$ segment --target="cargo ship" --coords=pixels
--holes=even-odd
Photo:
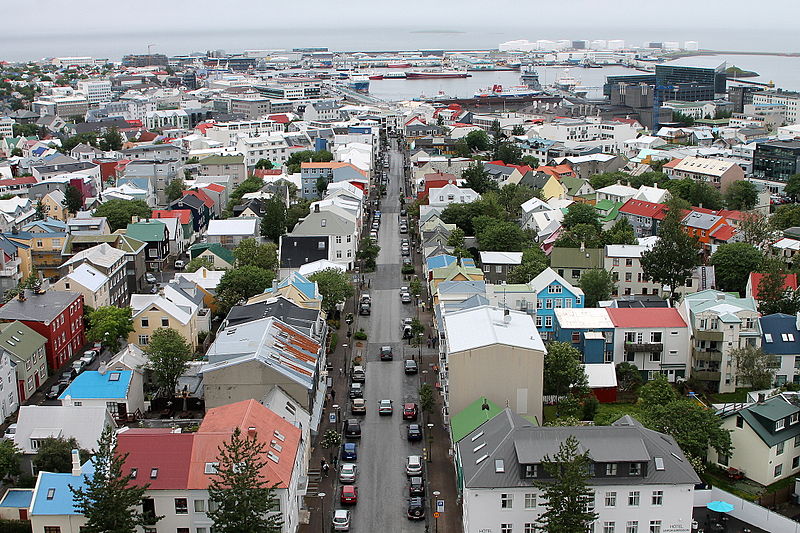
[[[501,98],[509,100],[523,100],[526,98],[537,96],[542,94],[542,91],[532,89],[527,86],[518,85],[520,86],[503,87],[502,85],[496,84],[489,88],[480,90],[474,94],[474,98]]]
[[[370,82],[368,76],[364,75],[351,75],[349,79],[345,83],[346,87],[358,92],[363,93],[369,92],[369,88]]]
[[[406,73],[407,79],[438,79],[461,78],[466,78],[471,76],[467,71],[445,70],[436,70],[426,71],[419,70],[421,71],[410,71]]]

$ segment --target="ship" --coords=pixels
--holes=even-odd
[[[422,70],[418,71],[410,71],[406,72],[407,79],[431,79],[454,78],[466,78],[471,76],[467,71],[445,70]]]
[[[398,62],[389,62],[391,63],[387,63],[386,67],[389,68],[409,68],[412,66],[410,63]]]
[[[387,72],[383,74],[383,78],[386,79],[405,79],[407,76],[405,72],[401,71],[394,71],[392,72]]]
[[[489,88],[483,89],[473,95],[476,98],[502,98],[512,100],[517,99],[521,100],[526,98],[542,94],[542,92],[535,90],[523,85],[518,86],[504,87],[502,85],[496,84]]]
[[[369,77],[365,75],[351,75],[349,79],[345,82],[345,86],[357,92],[365,93],[369,92]]]
[[[521,75],[521,79],[522,83],[526,85],[530,89],[537,90],[541,90],[541,85],[539,80],[539,76],[536,70],[532,67],[523,71]]]
[[[560,89],[566,91],[571,91],[578,85],[578,81],[569,73],[569,69],[565,69],[564,74],[555,81],[555,86]]]

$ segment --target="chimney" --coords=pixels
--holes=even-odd
[[[765,394],[763,393],[758,393],[758,404],[763,404],[765,401]]]
[[[139,216],[137,215],[133,215],[131,218],[131,223],[135,223],[139,222]]]
[[[315,205],[314,209],[315,213],[319,213],[320,212],[320,208],[319,204],[315,204]]]
[[[207,277],[207,274],[208,270],[204,267],[201,269],[202,273],[202,277],[205,278]]]
[[[507,309],[504,309],[504,314],[503,321],[505,324],[509,324],[510,323],[512,318],[511,318],[509,309],[505,308]]]
[[[105,375],[105,372],[106,374],[108,368],[106,364],[107,363],[100,363],[100,364],[98,368],[98,373],[101,375]]]
[[[72,471],[71,472],[72,476],[81,476],[82,474],[81,466],[80,461],[80,455],[79,450],[73,449],[71,452]]]
[[[580,249],[582,252],[585,251],[586,247],[585,249],[585,242],[582,241],[580,247]]]
[[[277,279],[273,279],[272,284],[272,288],[273,292],[277,291],[278,285],[278,281]]]
[[[698,205],[698,207],[702,209],[703,207],[703,205],[701,201]]]
[[[249,426],[247,431],[248,437],[252,438],[256,438],[256,427],[252,426]]]
[[[18,299],[20,302],[24,302],[26,299],[25,294],[25,290],[23,287],[18,294]]]

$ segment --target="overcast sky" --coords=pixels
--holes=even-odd
[[[180,0],[171,2],[146,0],[120,2],[112,0],[29,0],[25,2],[3,2],[3,33],[14,35],[52,33],[62,35],[84,29],[111,33],[120,32],[130,34],[169,30],[181,32],[213,29],[224,30],[268,28],[272,26],[329,27],[333,25],[350,28],[362,25],[453,29],[490,25],[497,27],[530,27],[537,30],[561,26],[567,34],[571,28],[589,29],[600,34],[604,27],[616,30],[622,28],[652,29],[729,28],[733,30],[796,29],[800,5],[797,0],[769,0],[759,3],[748,0],[673,0],[667,3],[648,0],[379,0],[297,0],[286,2],[271,0]],[[769,13],[783,14],[775,17],[765,16],[763,5],[770,6]],[[742,33],[743,48],[747,48],[746,33]]]

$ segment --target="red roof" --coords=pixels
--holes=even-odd
[[[749,279],[749,285],[751,288],[752,295],[757,301],[759,297],[758,290],[760,283],[764,276],[762,273],[751,273]],[[797,274],[793,273],[784,275],[784,284],[782,288],[796,290],[798,287],[798,281]]]
[[[33,176],[22,176],[20,177],[11,178],[5,179],[0,179],[0,186],[9,186],[27,184],[32,184],[37,183],[37,179]]]
[[[196,129],[200,131],[205,135],[207,130],[216,126],[215,125],[214,123],[200,123],[195,126],[195,130]]]
[[[609,315],[615,327],[650,328],[674,328],[687,327],[686,323],[675,308],[606,308]]]
[[[736,233],[735,228],[727,224],[723,224],[720,226],[709,235],[716,240],[727,241],[733,237]]]
[[[223,192],[226,188],[219,184],[214,183],[208,185],[203,188],[208,189],[218,193]]]
[[[667,163],[663,165],[662,169],[665,168],[673,168],[683,160],[681,159],[676,158]]]
[[[661,221],[666,215],[668,209],[665,204],[655,203],[642,200],[630,199],[620,208],[619,212],[645,217],[654,218]]]
[[[189,190],[183,191],[183,196],[191,195],[195,196],[201,200],[207,207],[212,208],[215,203],[205,192],[200,189],[193,190]]]
[[[285,114],[276,114],[274,115],[270,115],[269,114],[268,119],[281,124],[288,124],[290,121],[289,117]]]
[[[256,177],[262,178],[268,176],[281,175],[283,171],[279,168],[274,168],[272,169],[255,169],[253,173]]]
[[[191,210],[185,209],[179,209],[175,210],[152,210],[152,217],[157,219],[162,218],[178,218],[181,224],[187,224],[191,222],[192,214]]]
[[[639,124],[638,120],[634,119],[624,118],[620,117],[616,117],[611,119],[611,121],[613,121],[627,124],[632,125]]]
[[[563,175],[575,176],[573,169],[567,165],[561,164],[563,165],[549,166],[540,166],[533,170],[537,172],[542,172],[549,175],[559,178]]]
[[[127,474],[136,469],[135,484],[140,486],[150,482],[150,490],[184,490],[188,487],[189,470],[194,438],[194,433],[172,433],[170,428],[157,428],[153,429],[130,429],[117,434],[116,454],[128,454],[125,463],[123,473]]]
[[[454,174],[447,173],[441,172],[435,172],[433,173],[428,173],[423,176],[425,182],[436,181],[442,181],[455,183],[457,178]]]

